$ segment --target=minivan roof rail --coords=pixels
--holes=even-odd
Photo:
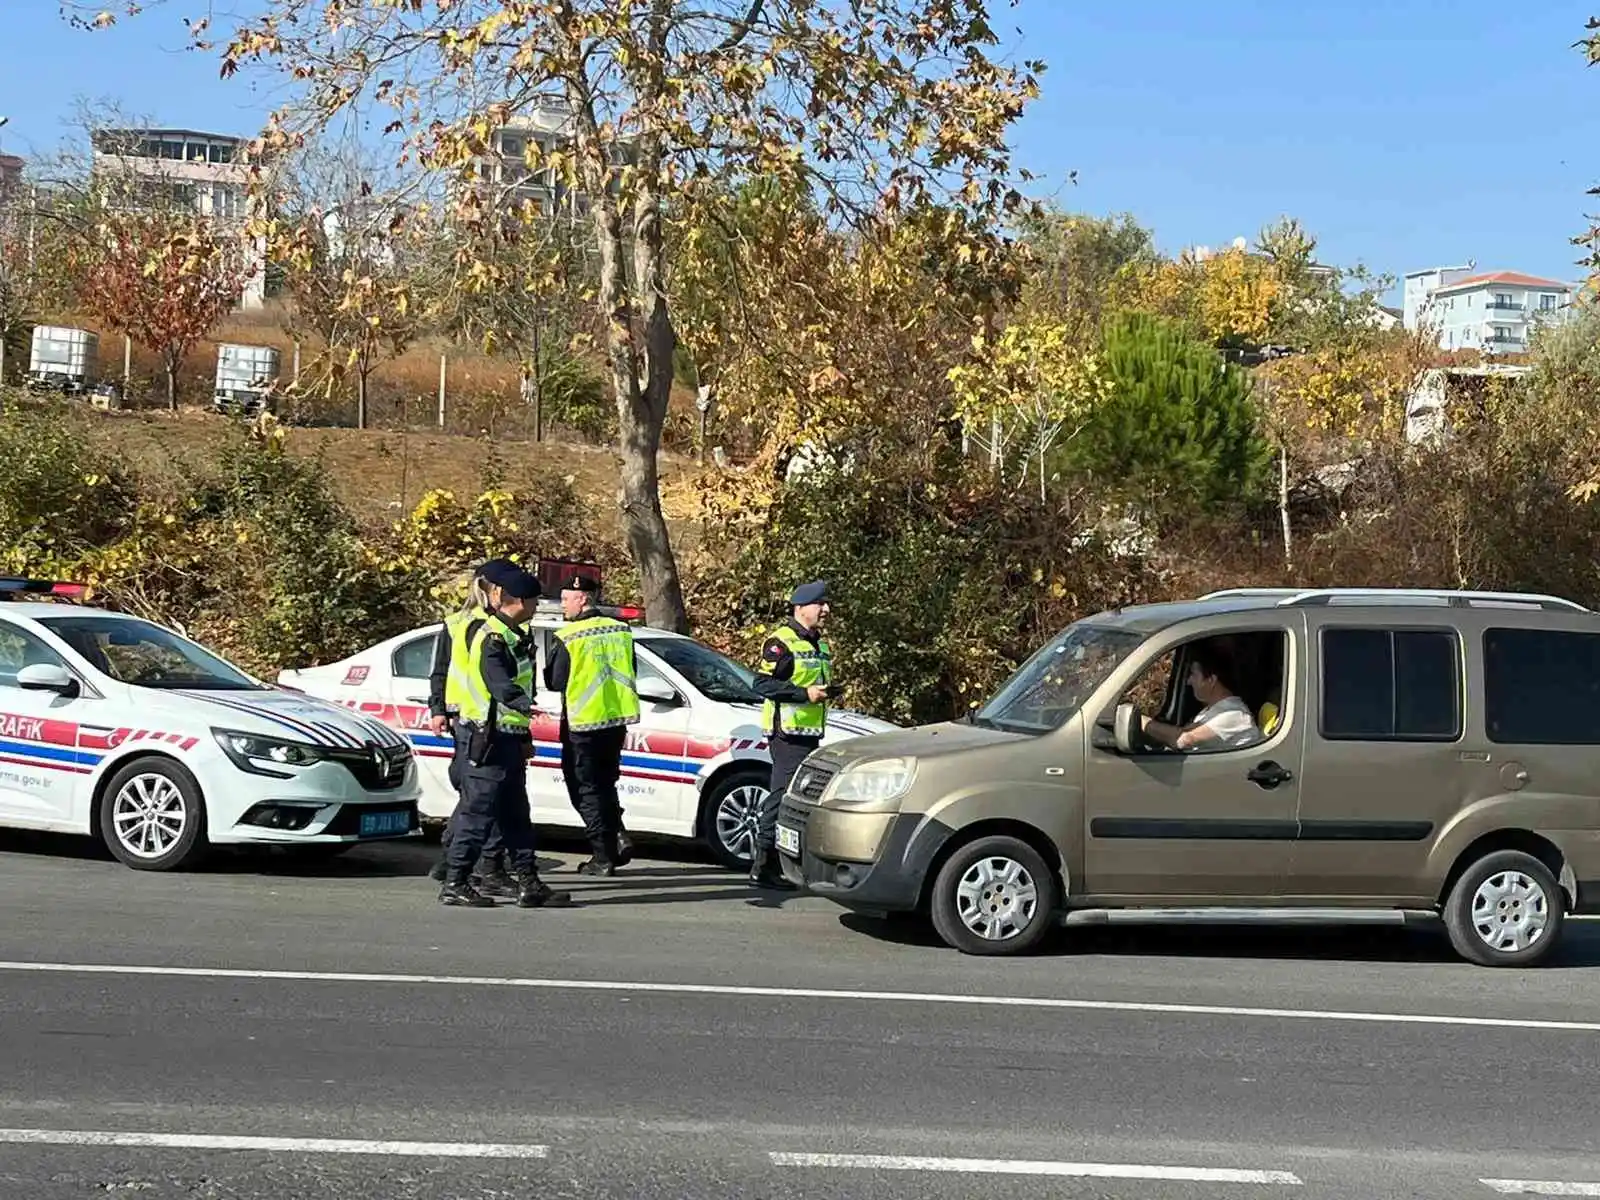
[[[1443,602],[1452,607],[1468,607],[1474,604],[1522,604],[1555,611],[1590,612],[1587,608],[1571,600],[1548,595],[1529,593],[1440,589],[1330,588],[1310,589],[1277,588],[1235,588],[1211,592],[1200,598],[1206,600],[1230,598],[1274,599],[1279,607],[1295,607],[1327,605],[1340,598],[1359,599],[1394,603]]]

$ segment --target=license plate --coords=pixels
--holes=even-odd
[[[361,814],[359,824],[359,836],[365,837],[404,834],[410,831],[410,815],[408,811],[391,811],[365,812]]]
[[[793,856],[798,857],[801,851],[801,836],[798,830],[778,824],[776,828],[776,844],[778,849]]]

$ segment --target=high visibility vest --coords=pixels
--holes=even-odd
[[[639,721],[640,709],[634,673],[632,630],[622,622],[598,615],[568,623],[555,632],[569,654],[570,664],[564,699],[566,719],[570,731],[583,732],[635,724]]]
[[[793,657],[793,669],[790,681],[797,687],[825,686],[833,681],[830,647],[825,639],[820,639],[815,645],[786,624],[773,630],[772,637],[781,642]],[[763,727],[769,734],[778,732],[803,737],[822,737],[826,728],[826,703],[777,704],[768,699],[763,705]],[[764,660],[759,667],[763,674],[771,674],[775,665]]]
[[[470,650],[466,639],[469,626],[476,621],[486,621],[488,615],[482,608],[474,608],[450,614],[444,621],[444,632],[449,639],[450,649],[444,695],[446,707],[459,712],[464,704],[487,711],[487,694],[475,703],[475,690],[480,684],[469,668]]]
[[[534,663],[522,633],[495,613],[485,617],[468,638],[469,628],[481,618],[474,616],[460,624],[453,634],[451,664],[453,669],[459,656],[464,665],[462,694],[457,706],[462,720],[480,722],[487,721],[490,708],[490,693],[483,676],[483,656],[488,637],[492,634],[500,635],[511,649],[517,672],[513,680],[530,699],[535,695]],[[531,724],[528,716],[507,709],[496,708],[496,728],[515,732],[527,730]],[[447,704],[451,696],[447,676]]]

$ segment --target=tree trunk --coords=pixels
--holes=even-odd
[[[368,371],[364,365],[358,365],[357,392],[357,430],[366,430],[368,426]]]
[[[179,411],[178,392],[178,373],[180,361],[177,355],[169,349],[165,354],[166,380],[167,398],[169,411],[175,413]]]
[[[662,159],[659,143],[641,148],[633,209],[634,295],[630,296],[625,263],[626,241],[618,202],[608,187],[608,148],[600,139],[591,97],[582,84],[568,83],[578,113],[577,138],[587,190],[596,198],[592,208],[600,265],[598,300],[606,319],[607,358],[618,407],[621,466],[620,508],[631,553],[640,577],[647,619],[656,627],[687,634],[689,627],[678,569],[660,502],[658,456],[672,379],[672,357],[676,339],[668,313],[665,288],[666,268],[659,182]],[[652,40],[664,40],[670,0],[652,0]],[[644,325],[643,346],[639,346],[635,326],[635,300]]]
[[[1285,569],[1286,573],[1292,573],[1293,568],[1292,549],[1292,533],[1289,507],[1288,452],[1285,444],[1280,443],[1279,454],[1279,476],[1278,499]]]

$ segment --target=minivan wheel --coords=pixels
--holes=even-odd
[[[994,956],[1020,954],[1034,947],[1050,928],[1058,900],[1055,876],[1040,854],[1022,840],[1006,836],[982,837],[957,850],[943,865],[935,879],[930,898],[930,915],[936,931],[946,943],[966,954]]]
[[[1543,862],[1519,851],[1497,851],[1477,861],[1462,873],[1448,896],[1443,915],[1452,946],[1464,958],[1479,965],[1501,967],[1531,966],[1544,959],[1557,946],[1564,924],[1564,898],[1559,883]]]

